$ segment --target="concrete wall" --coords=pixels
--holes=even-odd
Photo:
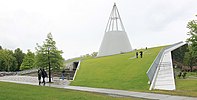
[[[106,56],[110,55],[119,54],[123,52],[128,52],[132,51],[132,48],[130,44],[129,40],[125,31],[108,31],[110,32],[106,32],[102,41],[97,57]]]

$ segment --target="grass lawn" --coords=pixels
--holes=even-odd
[[[142,50],[144,53],[143,58],[135,58],[135,51],[133,52],[122,54],[104,57],[88,59],[82,61],[80,68],[75,79],[71,84],[72,85],[73,85],[92,87],[110,88],[117,89],[130,90],[134,90],[141,91],[148,90],[149,86],[147,83],[148,81],[148,77],[146,76],[146,72],[156,57],[159,52],[163,47],[157,47],[155,48],[150,48],[147,50]]]
[[[34,86],[30,85],[18,84],[14,83],[0,82],[0,100],[137,100],[140,98],[127,98],[119,97],[117,98],[108,96],[101,94],[85,92],[69,90],[57,88],[46,87],[40,86]]]
[[[163,47],[158,47],[154,48],[150,48],[147,50],[141,50],[144,51],[144,56],[141,60],[141,58],[136,59],[135,56],[135,52],[133,52],[117,55],[104,57],[87,59],[82,61],[80,68],[74,81],[71,82],[71,85],[83,86],[92,87],[108,88],[119,89],[135,91],[149,92],[166,94],[175,95],[190,96],[197,97],[197,78],[192,79],[192,77],[197,77],[197,73],[195,72],[191,73],[187,73],[187,78],[185,79],[176,79],[176,89],[177,90],[173,91],[155,90],[149,91],[149,85],[147,84],[148,80],[148,77],[146,76],[146,72],[152,63],[159,52]],[[130,59],[128,58],[133,58],[134,59]]]
[[[176,79],[176,84],[177,92],[184,92],[185,96],[186,95],[196,96],[197,98],[197,79]]]

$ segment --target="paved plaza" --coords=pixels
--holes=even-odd
[[[91,92],[106,94],[110,96],[119,97],[117,96],[132,97],[143,98],[147,99],[151,99],[168,100],[197,100],[197,98],[191,97],[180,96],[176,96],[161,94],[147,93],[139,92],[135,92],[123,90],[108,89],[100,88],[81,87],[79,86],[69,86],[69,83],[71,83],[67,80],[61,80],[56,78],[56,79],[53,80],[53,83],[46,83],[45,87],[46,86],[60,88],[75,90]],[[38,85],[38,81],[37,77],[27,76],[21,76],[15,75],[17,76],[8,76],[0,77],[0,81],[7,82],[11,82],[23,84]],[[48,79],[45,80],[48,81]]]
[[[0,77],[0,81],[9,82],[19,83],[26,84],[35,85],[39,85],[38,78],[39,77],[27,76],[23,76],[17,75],[15,76],[8,76]],[[52,79],[52,83],[48,84],[50,83],[47,83],[49,79],[47,78],[45,78],[46,84],[45,86],[59,87],[62,88],[65,86],[69,85],[70,83],[70,81],[66,80],[62,80],[58,78],[56,78]]]

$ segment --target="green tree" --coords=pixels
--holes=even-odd
[[[20,67],[23,61],[25,54],[25,52],[24,54],[20,48],[16,48],[18,49],[15,49],[14,53],[14,57],[15,57],[17,62],[17,66],[16,70],[20,70]]]
[[[197,20],[193,20],[189,22],[188,21],[187,28],[191,29],[190,30],[188,33],[189,37],[190,36],[187,40],[188,43],[190,47],[189,46],[190,50],[189,48],[189,53],[188,56],[189,54],[188,58],[189,56],[188,60],[189,58],[188,64],[190,67],[192,72],[192,67],[196,64],[197,60]]]
[[[42,46],[41,46],[37,44],[36,51],[36,65],[39,67],[41,67],[49,70],[49,78],[51,77],[50,74],[50,70],[59,70],[61,66],[62,68],[63,66],[63,62],[64,60],[61,54],[63,53],[62,51],[57,49],[56,44],[56,42],[54,41],[51,33],[50,32],[47,36],[47,40],[46,38],[45,41],[44,41]],[[51,69],[48,68],[50,67]]]
[[[1,51],[3,49],[1,45],[0,48]]]
[[[184,65],[185,65],[189,66],[191,71],[193,71],[193,66],[195,63],[195,62],[192,50],[190,50],[190,51],[185,53],[184,61]]]
[[[0,70],[3,71],[16,71],[16,68],[17,64],[16,59],[13,55],[13,51],[4,49],[3,49],[1,50],[0,51]]]
[[[0,71],[5,71],[6,70],[5,66],[4,55],[4,50],[0,49]]]
[[[178,48],[173,51],[172,52],[172,59],[175,60],[175,61],[183,64],[184,63],[184,59],[185,53],[189,51],[188,49],[188,45],[183,45],[185,46],[180,46],[182,47]]]
[[[29,50],[28,50],[27,54],[26,54],[20,67],[20,70],[29,69],[30,69],[36,66],[34,66],[35,60],[35,54]]]
[[[98,53],[99,52],[94,52],[90,55],[93,57],[96,57]]]

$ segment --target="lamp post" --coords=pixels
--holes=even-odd
[[[48,47],[48,60],[49,72],[49,84],[51,81],[51,69],[50,56],[50,47]]]

